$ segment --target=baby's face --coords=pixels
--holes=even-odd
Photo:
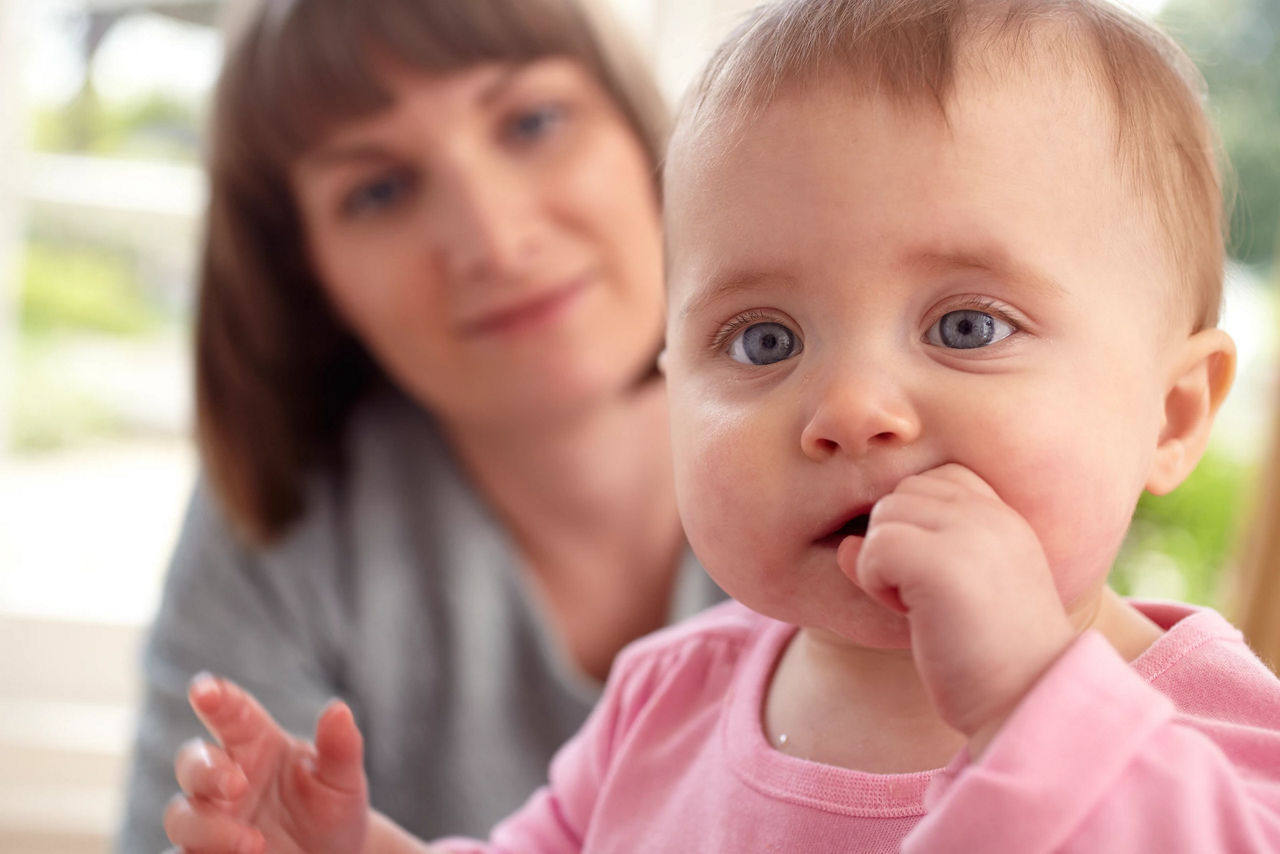
[[[837,567],[835,553],[849,519],[860,516],[905,477],[953,462],[970,468],[1031,525],[1043,546],[1067,610],[1080,616],[1094,606],[1149,473],[1160,432],[1176,337],[1167,316],[1169,276],[1158,232],[1122,186],[1109,110],[1079,83],[1054,77],[1001,84],[963,80],[946,126],[934,115],[872,99],[858,104],[834,89],[784,95],[730,144],[713,136],[676,150],[666,196],[670,259],[667,369],[679,500],[690,541],[706,567],[729,593],[759,611],[796,624],[825,627],[861,642],[897,647],[907,641],[905,620],[868,600]]]

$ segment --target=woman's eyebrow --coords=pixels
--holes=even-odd
[[[300,157],[298,162],[300,167],[314,169],[388,160],[392,157],[387,150],[377,144],[361,142],[357,143],[322,146]]]
[[[527,69],[528,65],[504,64],[497,72],[494,78],[486,83],[480,90],[476,99],[477,103],[486,107],[490,106],[502,96]]]
[[[359,141],[345,142],[339,141],[328,144],[323,144],[299,158],[299,162],[311,168],[320,168],[349,165],[390,159],[392,155],[380,145],[374,142]],[[494,70],[493,78],[484,82],[474,96],[474,102],[487,109],[508,91],[520,75],[526,70],[526,66],[504,64]]]

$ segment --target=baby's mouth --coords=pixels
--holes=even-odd
[[[817,540],[818,544],[822,546],[834,548],[848,536],[865,537],[869,521],[869,512],[861,513],[850,518],[836,528]]]

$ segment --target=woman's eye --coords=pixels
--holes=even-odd
[[[350,192],[343,200],[342,209],[345,214],[352,217],[360,217],[372,215],[392,207],[399,203],[411,188],[412,181],[409,176],[402,174],[385,175],[362,184]]]
[[[1011,323],[984,311],[967,309],[948,312],[939,319],[927,332],[927,339],[930,343],[953,349],[974,349],[984,347],[1004,339],[1017,330]]]
[[[774,322],[764,322],[751,325],[733,338],[729,348],[729,356],[742,364],[765,365],[776,363],[792,357],[800,352],[800,342],[796,335],[784,325]]]
[[[546,135],[565,119],[566,111],[561,105],[546,105],[538,108],[518,111],[508,120],[506,130],[512,141],[527,143],[536,141]]]

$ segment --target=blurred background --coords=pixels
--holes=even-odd
[[[139,640],[152,611],[196,467],[191,441],[190,331],[194,261],[205,191],[200,165],[203,116],[222,53],[221,31],[245,0],[0,0],[0,852],[106,852],[119,803],[136,686],[134,664]],[[1252,474],[1277,396],[1276,246],[1280,223],[1280,0],[1146,0],[1132,7],[1163,22],[1189,48],[1209,80],[1213,110],[1236,170],[1238,188],[1225,322],[1241,347],[1241,374],[1205,461],[1190,481],[1169,497],[1144,501],[1114,575],[1121,592],[1222,605],[1224,576],[1255,486]],[[672,102],[747,0],[610,0],[646,48]]]

